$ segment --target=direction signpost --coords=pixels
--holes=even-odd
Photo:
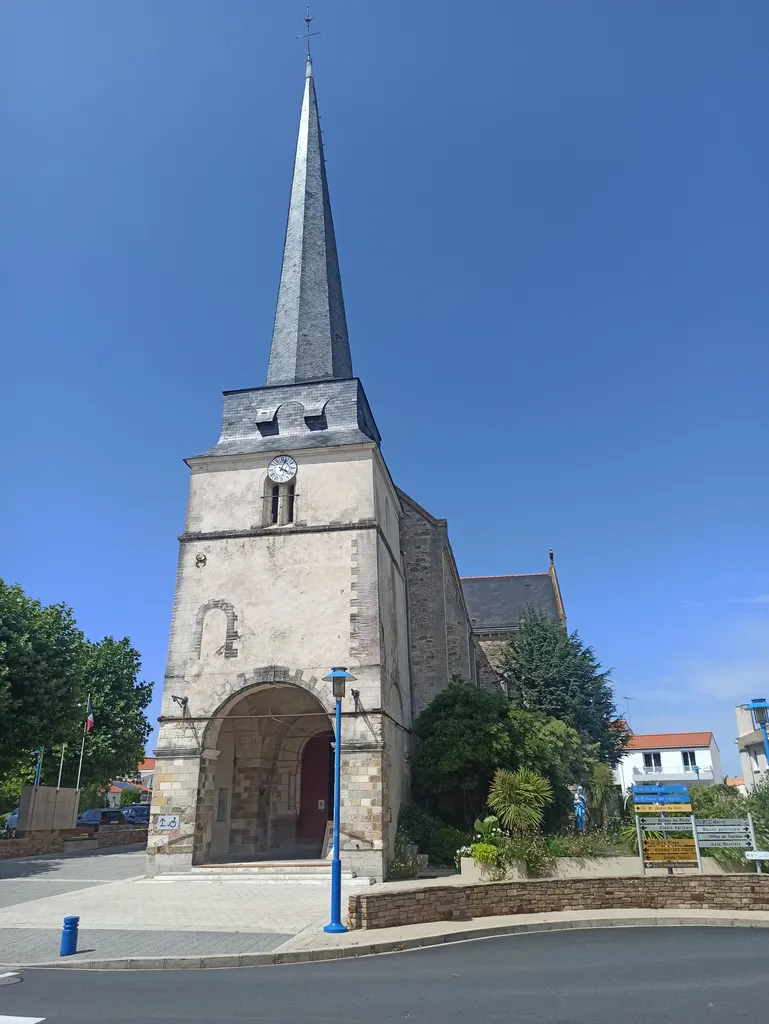
[[[643,840],[644,861],[654,866],[683,865],[697,864],[697,856],[696,843],[694,839],[684,839],[680,840]]]
[[[700,848],[687,785],[675,785],[653,784],[649,785],[632,786],[632,797],[636,814],[636,824],[639,854],[644,875],[647,867],[666,867],[671,875],[674,867],[696,867],[702,872]],[[673,840],[668,838],[670,833],[691,832],[693,838]],[[663,832],[664,839],[644,838],[644,832]],[[686,814],[686,817],[670,818],[665,814]]]
[[[753,848],[744,854],[747,859],[757,861],[757,871],[761,871],[760,859],[769,859],[769,853],[764,857],[755,855],[756,843],[752,817],[725,819],[698,819],[693,815],[687,786],[661,785],[633,786],[632,795],[636,813],[636,824],[639,852],[644,874],[647,866],[667,866],[670,874],[674,866],[696,866],[702,873],[701,848]],[[692,838],[669,839],[670,835],[690,831]],[[663,838],[646,838],[649,832],[662,833]],[[665,815],[681,812],[678,818]]]
[[[753,846],[752,832],[748,818],[742,819],[697,819],[696,824],[697,837],[701,848],[724,848],[741,847],[745,848]]]

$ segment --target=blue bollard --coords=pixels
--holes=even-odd
[[[60,956],[67,956],[75,954],[77,951],[79,916],[70,916],[64,918],[60,950]]]

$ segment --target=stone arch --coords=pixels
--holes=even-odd
[[[299,829],[302,753],[310,739],[323,733],[334,736],[329,706],[333,701],[313,685],[294,680],[286,668],[282,673],[270,666],[239,677],[243,685],[220,701],[203,734],[203,756],[208,766],[201,774],[197,816],[201,826],[196,832],[195,861],[288,858],[320,855],[320,839],[305,840]]]
[[[202,645],[205,619],[209,612],[216,610],[222,611],[225,617],[224,643],[216,649],[215,654],[229,658],[234,658],[238,656],[237,644],[239,637],[237,630],[238,617],[235,613],[233,605],[228,601],[220,599],[213,599],[199,607],[196,617],[192,648],[192,657],[196,660],[200,660]]]

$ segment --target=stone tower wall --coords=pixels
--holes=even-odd
[[[297,452],[295,523],[277,529],[264,526],[264,500],[268,454],[193,460],[185,533],[182,537],[163,700],[148,851],[149,873],[184,867],[209,855],[214,832],[212,822],[218,749],[210,742],[209,718],[254,686],[284,680],[308,690],[330,714],[334,699],[322,678],[333,664],[346,664],[355,676],[343,704],[342,779],[342,828],[357,836],[345,841],[347,865],[381,878],[389,835],[385,835],[384,792],[400,793],[405,781],[405,757],[384,758],[388,749],[401,749],[382,724],[393,712],[397,687],[409,698],[407,634],[396,496],[374,444]],[[156,829],[159,814],[180,815],[181,827],[169,833]],[[172,695],[188,698],[185,717]],[[244,778],[238,798],[244,796],[250,780]],[[360,694],[357,706],[350,689]]]

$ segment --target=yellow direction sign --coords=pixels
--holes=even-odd
[[[644,840],[643,845],[644,860],[651,862],[696,862],[696,848],[694,839],[685,839],[681,840]]]
[[[644,815],[654,813],[692,813],[692,807],[690,803],[671,803],[669,804],[651,804],[635,805],[635,813]]]

